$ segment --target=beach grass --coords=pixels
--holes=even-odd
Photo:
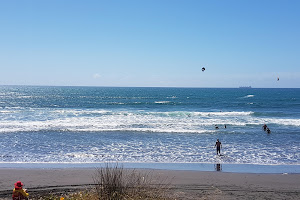
[[[93,177],[94,182],[94,186],[88,190],[84,190],[76,192],[57,195],[53,194],[41,197],[41,199],[52,200],[75,200],[79,199],[84,200],[117,200],[128,199],[135,200],[139,199],[158,200],[166,200],[171,199],[168,192],[170,188],[170,183],[168,183],[168,180],[162,180],[161,178],[153,176],[152,172],[143,173],[134,169],[125,169],[121,166],[117,164],[108,164],[102,168],[97,168]]]

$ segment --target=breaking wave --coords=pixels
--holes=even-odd
[[[256,95],[247,95],[243,97],[241,98],[252,98]]]
[[[95,110],[73,109],[30,109],[28,110],[14,110],[2,112],[2,119],[0,122],[0,132],[44,131],[46,130],[65,131],[81,131],[85,132],[92,131],[135,131],[140,132],[195,133],[209,133],[215,131],[214,125],[246,126],[259,125],[266,123],[271,124],[275,124],[287,126],[300,126],[300,119],[270,118],[256,116],[254,112],[188,112],[184,111],[162,112],[132,111]]]

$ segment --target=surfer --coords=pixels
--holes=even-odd
[[[268,127],[267,126],[265,123],[262,127],[263,127],[264,131],[266,131]]]
[[[215,124],[215,129],[219,129],[220,128],[216,125]]]
[[[222,145],[220,141],[219,140],[218,138],[217,140],[215,146],[217,150],[217,155],[220,155],[220,150]]]
[[[271,131],[268,127],[267,129],[267,132],[268,134],[272,132]]]

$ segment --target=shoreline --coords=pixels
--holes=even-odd
[[[42,163],[34,162],[32,163],[0,163],[0,169],[13,169],[11,168],[20,169],[80,169],[97,168],[104,167],[108,164],[116,165],[116,164],[125,168],[134,169],[164,170],[193,171],[211,172],[216,171],[234,173],[249,173],[272,174],[300,174],[300,165],[270,165],[248,164],[242,164],[214,163],[216,164],[208,163],[144,163],[116,162],[82,163]]]
[[[300,187],[299,182],[300,178],[300,174],[272,174],[250,173],[236,173],[212,171],[173,170],[149,169],[137,169],[138,172],[144,173],[152,175],[161,179],[170,181],[171,193],[175,195],[177,199],[268,199],[299,199],[300,195]],[[11,193],[15,182],[19,180],[24,183],[24,187],[28,189],[29,194],[37,194],[62,193],[82,190],[93,187],[93,176],[95,176],[96,168],[61,168],[51,169],[33,168],[29,169],[19,168],[0,168],[0,199],[11,199]]]

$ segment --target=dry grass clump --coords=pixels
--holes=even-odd
[[[106,199],[110,200],[135,199],[166,199],[166,192],[169,188],[169,184],[165,183],[162,181],[152,176],[151,173],[142,174],[136,170],[130,170],[122,168],[117,165],[113,166],[109,166],[107,163],[106,167],[97,169],[96,176],[95,174],[94,180],[98,197],[99,200]]]

